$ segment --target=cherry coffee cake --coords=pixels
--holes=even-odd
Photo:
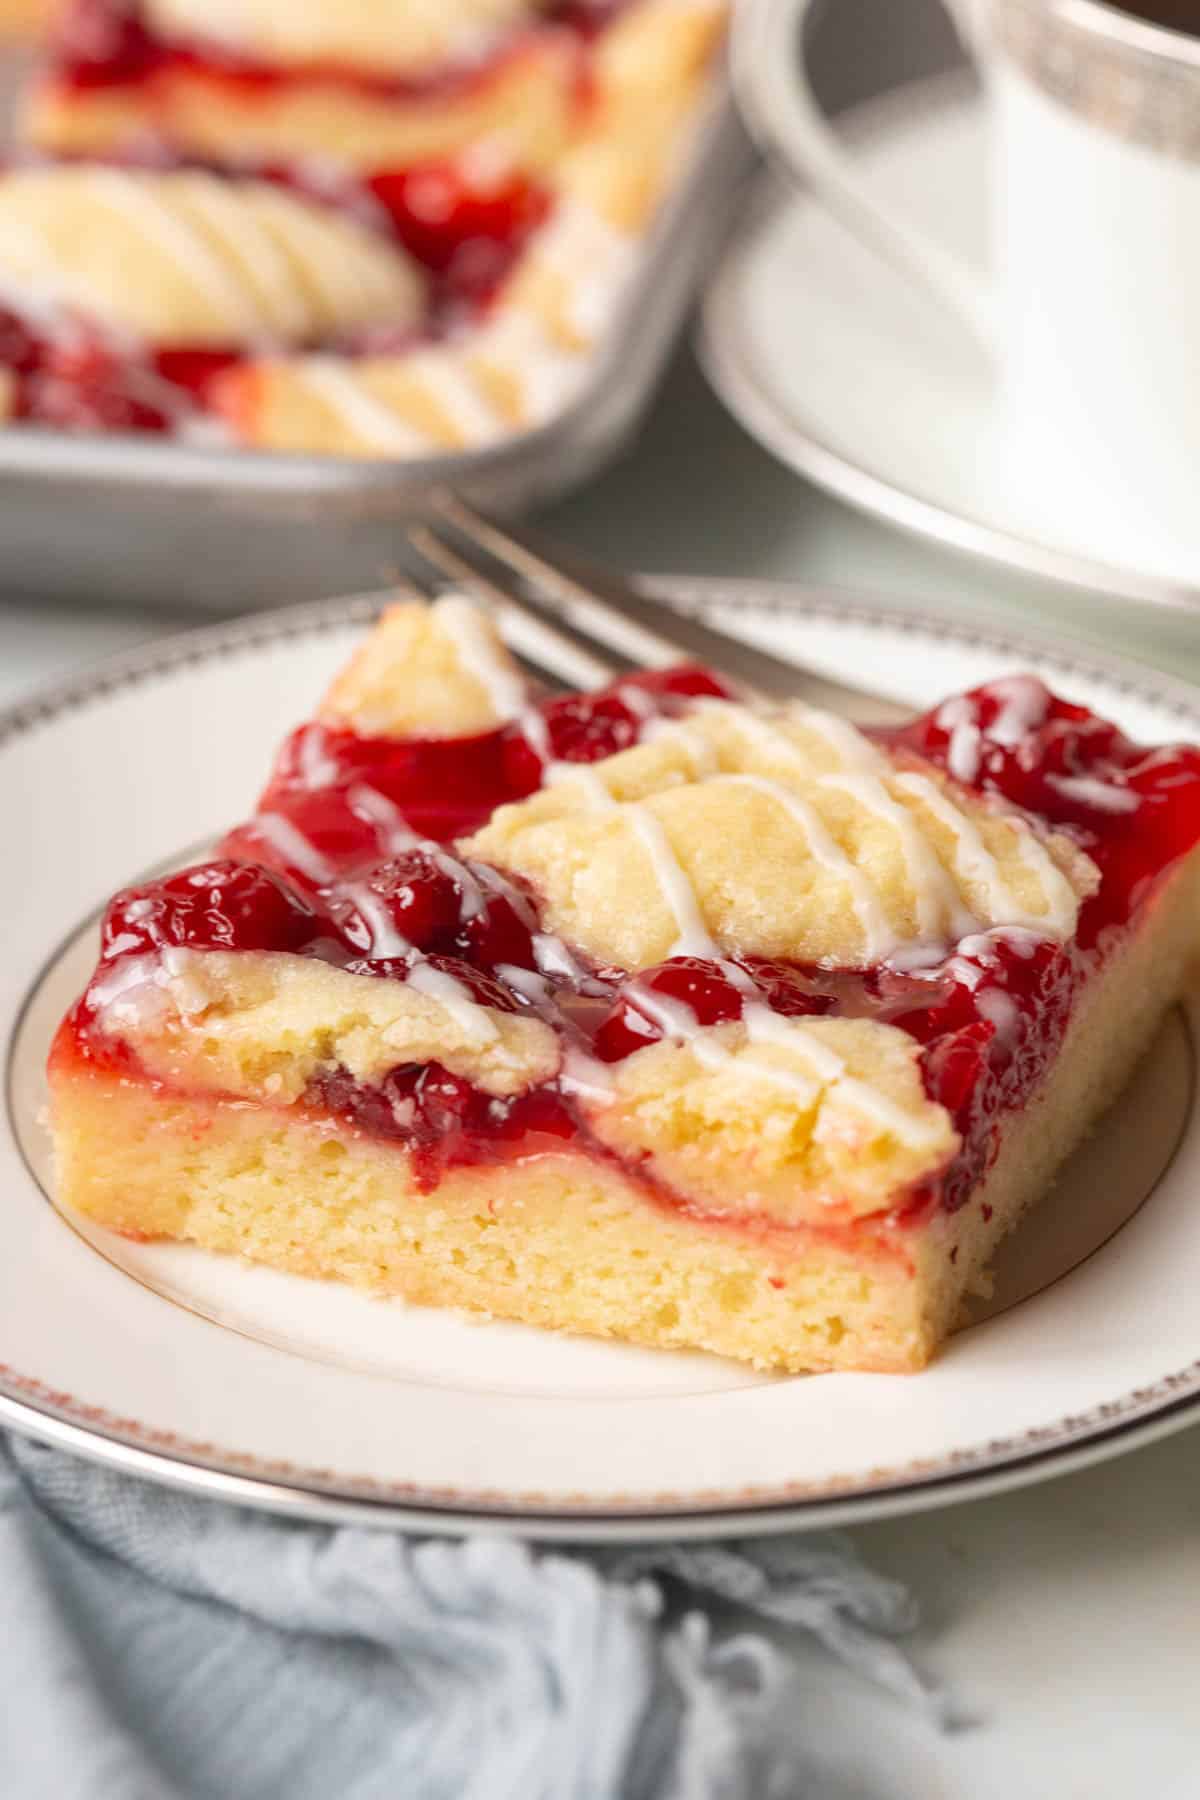
[[[421,1302],[658,1346],[699,1347],[783,1370],[920,1368],[949,1331],[996,1248],[1126,1077],[1183,982],[1197,939],[1200,749],[1139,747],[1112,725],[1022,674],[955,696],[903,728],[866,732],[810,706],[747,704],[716,671],[690,664],[626,678],[603,690],[549,700],[527,687],[484,614],[453,598],[393,608],[281,752],[256,813],[201,864],[119,894],[107,911],[97,972],[60,1029],[49,1064],[62,1200],[127,1236],[176,1239]]]
[[[310,0],[68,0],[23,109],[19,147],[0,171],[0,417],[76,430],[139,431],[270,449],[404,458],[482,446],[545,422],[564,408],[586,378],[592,352],[611,325],[656,206],[673,181],[710,91],[726,0]]]

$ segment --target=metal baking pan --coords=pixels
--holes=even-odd
[[[73,436],[33,427],[0,428],[0,526],[6,591],[36,597],[230,612],[386,582],[395,565],[398,520],[418,509],[431,486],[451,484],[480,504],[505,513],[532,507],[582,483],[628,440],[647,406],[709,258],[718,245],[753,157],[724,81],[720,80],[685,167],[647,236],[643,254],[582,389],[560,415],[539,428],[481,450],[400,462],[204,449],[138,436]],[[24,59],[9,57],[0,75],[10,94],[16,91]]]

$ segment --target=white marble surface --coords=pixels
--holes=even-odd
[[[1200,1751],[1194,1726],[1197,1601],[1200,1597],[1200,1433],[1192,1431],[1099,1468],[1013,1495],[865,1527],[857,1534],[865,1555],[914,1586],[924,1601],[923,1655],[979,1717],[976,1727],[945,1739],[816,1656],[803,1653],[802,1708],[823,1726],[803,1735],[838,1746],[835,1763],[797,1772],[795,1791],[822,1800],[994,1800],[1016,1794],[1067,1800],[1187,1800],[1200,1793]],[[564,537],[615,562],[653,568],[797,578],[916,601],[929,599],[1055,625],[1200,680],[1200,622],[1156,619],[1085,596],[1068,596],[942,555],[849,513],[776,467],[719,414],[685,357],[674,373],[653,424],[620,466],[546,518]],[[13,596],[0,601],[0,701],[181,623],[178,616],[62,611]]]

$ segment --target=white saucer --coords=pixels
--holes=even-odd
[[[848,234],[816,201],[771,181],[720,265],[704,299],[699,351],[713,385],[739,421],[787,465],[857,507],[940,543],[1057,581],[1167,606],[1200,604],[1200,552],[1147,542],[1133,521],[1109,517],[1068,518],[1059,495],[1029,491],[1023,483],[1017,433],[996,375],[964,327]],[[907,85],[857,110],[840,126],[885,204],[982,266],[987,250],[987,123],[982,102],[964,74]]]

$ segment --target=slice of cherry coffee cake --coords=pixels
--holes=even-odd
[[[281,754],[256,812],[205,863],[117,895],[107,913],[96,975],[60,1029],[49,1063],[62,1202],[122,1233],[196,1244],[421,1302],[658,1346],[692,1346],[787,1370],[920,1368],[950,1330],[998,1244],[1126,1078],[1182,984],[1198,937],[1200,749],[1143,747],[1027,675],[991,682],[898,729],[870,733],[804,705],[747,705],[715,671],[691,665],[629,677],[601,691],[547,700],[528,689],[484,614],[453,598],[390,610]]]

